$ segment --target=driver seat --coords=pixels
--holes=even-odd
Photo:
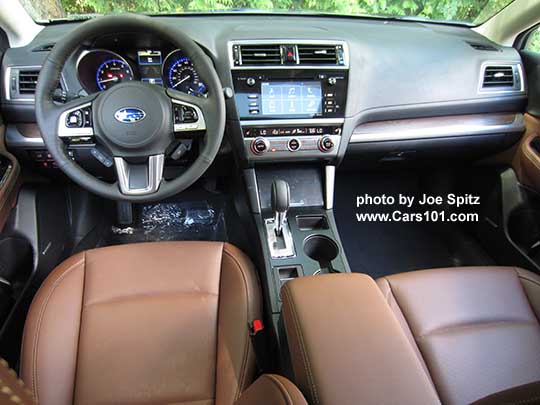
[[[158,242],[101,248],[80,253],[66,260],[49,275],[35,297],[30,309],[24,331],[20,374],[39,404],[132,403],[233,404],[256,376],[255,355],[251,344],[248,325],[262,315],[260,291],[254,267],[247,256],[230,244],[214,242]]]

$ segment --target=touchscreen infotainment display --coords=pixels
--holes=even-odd
[[[299,81],[273,82],[261,82],[261,95],[262,115],[274,116],[285,115],[289,116],[298,115],[309,115],[311,116],[322,113],[322,93],[320,81]]]

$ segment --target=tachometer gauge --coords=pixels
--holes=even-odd
[[[129,65],[124,61],[120,59],[111,59],[103,62],[98,68],[96,74],[96,82],[99,90],[103,91],[108,89],[116,84],[126,81],[130,81],[134,79],[133,71]]]
[[[163,67],[164,81],[168,87],[173,88],[184,93],[196,96],[205,95],[206,93],[206,86],[201,81],[199,75],[195,69],[190,59],[184,55],[180,50],[176,50],[168,55],[164,63]]]

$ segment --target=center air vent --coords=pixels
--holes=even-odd
[[[39,74],[39,70],[19,70],[18,78],[18,82],[19,94],[23,95],[26,94],[34,94],[37,84]]]
[[[314,65],[327,64],[334,65],[339,64],[338,55],[339,57],[340,46],[330,45],[303,44],[297,46],[298,51],[299,63],[302,64],[309,64]],[[342,56],[342,49],[341,51],[341,58]]]
[[[319,44],[316,40],[312,42],[303,40],[293,41],[273,42],[262,40],[260,42],[242,41],[235,41],[230,44],[231,56],[231,61],[233,68],[246,68],[252,66],[279,66],[284,68],[294,65],[300,67],[329,67],[334,67],[348,68],[348,63],[346,43],[339,41],[321,41]]]
[[[240,48],[240,60],[242,65],[280,65],[282,61],[281,58],[281,49],[280,45],[242,45]]]

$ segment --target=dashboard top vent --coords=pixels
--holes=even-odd
[[[55,44],[53,43],[50,43],[46,44],[40,45],[32,49],[32,52],[47,52],[51,51]]]
[[[281,48],[280,45],[269,44],[267,45],[240,45],[240,65],[278,65],[282,64]]]
[[[39,70],[19,70],[18,75],[18,89],[19,94],[23,95],[28,94],[34,94],[37,84],[39,74]]]
[[[477,50],[484,51],[489,51],[496,52],[500,51],[500,49],[492,45],[484,43],[481,43],[467,42],[471,47]]]
[[[230,48],[231,65],[233,69],[248,69],[255,66],[258,67],[265,66],[271,68],[288,68],[295,66],[302,68],[348,68],[348,63],[346,43],[341,41],[332,41],[285,40],[281,41],[277,40],[248,40],[244,41],[241,40],[237,41],[233,41],[229,44]]]

